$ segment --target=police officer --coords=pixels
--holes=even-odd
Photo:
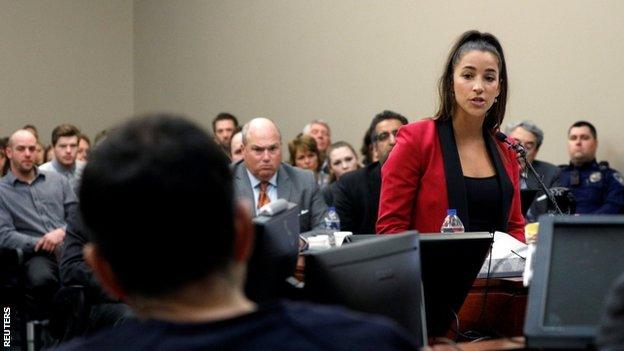
[[[568,150],[570,157],[570,164],[560,166],[562,170],[560,178],[560,185],[571,189],[576,201],[576,213],[583,214],[613,214],[622,213],[624,209],[624,180],[619,172],[610,168],[607,162],[596,162],[595,158],[598,141],[595,127],[587,121],[578,121],[571,126],[568,132]]]

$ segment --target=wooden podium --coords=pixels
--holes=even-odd
[[[521,277],[516,278],[476,279],[459,313],[459,330],[463,335],[471,331],[483,335],[494,337],[511,337],[522,336],[528,293],[528,289],[523,286]],[[450,339],[455,339],[455,325],[453,325],[448,335]],[[456,340],[464,341],[468,339],[459,335]]]

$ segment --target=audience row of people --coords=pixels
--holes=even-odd
[[[76,127],[70,124],[64,124],[55,128],[52,138],[53,140],[51,144],[44,148],[42,143],[40,142],[37,128],[32,125],[27,125],[22,128],[31,132],[35,137],[37,141],[34,157],[34,163],[39,166],[57,159],[57,154],[62,155],[64,151],[62,146],[57,146],[54,140],[54,135],[58,135],[61,130],[69,128],[78,130]],[[78,132],[78,143],[76,147],[76,159],[82,162],[86,162],[91,145],[91,139],[86,135]],[[9,169],[9,165],[7,161],[5,150],[9,141],[9,137],[0,138],[0,177],[5,175]]]
[[[620,213],[624,208],[624,182],[619,172],[610,168],[606,161],[598,162],[595,158],[598,143],[596,128],[588,121],[579,121],[569,128],[568,151],[571,159],[570,164],[559,167],[536,158],[544,139],[544,134],[538,126],[529,120],[514,122],[506,126],[505,132],[524,146],[527,152],[527,159],[537,171],[548,188],[567,187],[575,198],[575,213]],[[337,187],[331,185],[345,174],[375,162],[379,159],[376,146],[378,141],[371,137],[372,128],[367,129],[361,151],[364,162],[360,162],[358,155],[349,143],[342,141],[331,144],[331,130],[328,124],[321,120],[314,120],[306,125],[300,134],[288,143],[290,165],[312,171],[328,206],[341,206],[333,201]],[[91,145],[90,140],[73,125],[63,124],[53,130],[50,156],[43,157],[42,149],[35,126],[27,125],[23,129],[30,130],[38,141],[33,162],[44,170],[54,170],[69,179],[72,187],[76,188]],[[243,158],[243,144],[238,119],[230,113],[220,113],[212,122],[214,138],[234,163]],[[526,221],[536,221],[539,216],[553,210],[544,194],[540,189],[526,216]],[[520,189],[539,189],[539,184],[523,165],[520,175]],[[5,154],[8,137],[0,140],[0,166],[3,176],[10,169]],[[341,217],[351,217],[350,213],[340,211]],[[393,114],[390,110],[381,114]],[[407,120],[399,114],[395,114],[399,118]],[[51,159],[44,165],[41,161]],[[76,135],[78,143],[73,142]],[[95,139],[101,140],[102,134]]]
[[[569,213],[621,213],[624,209],[624,182],[619,172],[610,168],[607,162],[599,162],[595,160],[597,147],[597,135],[595,127],[588,121],[575,122],[569,129],[568,151],[570,155],[570,164],[557,166],[536,158],[544,139],[544,132],[530,120],[510,122],[504,130],[514,140],[524,146],[527,152],[526,158],[536,170],[545,186],[550,189],[565,187],[573,196],[574,203],[563,208]],[[364,158],[374,162],[366,163],[359,162],[358,156],[351,145],[341,141],[331,144],[331,133],[328,123],[317,119],[304,127],[303,132],[287,144],[290,155],[290,165],[312,171],[328,206],[336,206],[341,218],[346,218],[342,225],[348,230],[352,230],[349,219],[354,216],[351,207],[344,211],[341,204],[343,194],[338,195],[339,201],[335,202],[335,193],[344,192],[345,185],[332,184],[344,175],[363,166],[367,167],[379,160],[378,146],[380,142],[394,145],[396,132],[391,136],[382,135],[382,140],[377,140],[378,136],[373,135],[374,127],[369,127],[365,134],[370,142],[370,147],[363,145]],[[523,159],[518,157],[521,166],[520,179],[520,188],[537,190],[535,200],[526,214],[525,220],[535,222],[541,215],[555,210],[540,187],[536,178],[529,173]],[[232,137],[229,144],[231,149],[222,144],[226,154],[230,150],[233,162],[243,159],[243,146],[242,137],[239,131]],[[378,203],[379,191],[362,193],[369,199],[364,203]],[[384,111],[377,116],[394,116],[395,121],[404,120],[407,125],[406,117],[391,111]],[[228,118],[234,118],[229,129],[234,133],[238,122],[231,114],[227,114]],[[377,205],[370,208],[375,215],[371,220],[376,221]],[[215,129],[215,138],[226,143],[229,139],[219,139]],[[369,232],[375,232],[374,226],[368,225]],[[221,119],[223,114],[216,117]]]
[[[375,117],[365,134],[371,142],[364,159],[375,160],[363,168],[353,147],[348,143],[341,141],[332,144],[329,125],[320,119],[310,122],[297,137],[288,143],[291,166],[312,171],[315,181],[322,193],[322,198],[327,206],[335,206],[342,220],[343,229],[361,233],[371,233],[376,231],[374,226],[378,210],[381,166],[395,143],[398,127],[384,132],[385,125],[389,123],[393,127],[407,124],[406,117],[391,111],[384,111]],[[508,125],[505,130],[511,138],[522,144],[527,152],[527,159],[537,171],[547,188],[562,186],[570,189],[576,203],[575,213],[620,213],[624,208],[624,182],[619,172],[608,167],[608,162],[596,162],[597,136],[595,127],[587,121],[579,121],[569,128],[568,150],[571,158],[570,164],[558,167],[536,158],[544,139],[542,130],[531,121],[518,121]],[[71,188],[77,191],[81,174],[89,147],[88,140],[75,126],[64,124],[55,128],[52,133],[52,143],[55,156],[53,160],[41,165],[39,169],[59,173],[69,180]],[[245,152],[245,142],[236,117],[228,113],[221,113],[212,122],[214,138],[235,165],[240,160],[251,158],[250,152]],[[523,165],[520,175],[520,188],[540,190],[526,215],[526,221],[536,221],[539,216],[552,210],[547,197],[541,192],[536,178],[530,175]],[[351,175],[341,182],[335,182],[345,175],[356,170],[358,175],[368,174],[370,189],[362,189],[363,179],[355,180],[356,175]],[[0,162],[4,162],[6,171],[10,168],[5,156],[6,146],[0,149]],[[279,152],[275,152],[275,162],[281,163],[281,135],[279,131]],[[353,208],[356,203],[360,205],[367,204],[366,208],[356,212]],[[308,231],[321,224],[313,221],[311,226],[301,226]],[[26,126],[29,131],[37,138],[37,131],[31,126]],[[36,149],[32,161],[37,165],[38,154]],[[269,189],[270,198],[276,199],[276,194]],[[357,223],[358,228],[353,228],[352,223]],[[353,183],[362,183],[356,187]],[[250,169],[248,160],[245,164]]]
[[[30,319],[46,319],[50,317],[54,297],[61,285],[60,279],[67,270],[59,270],[59,264],[70,251],[71,240],[67,240],[68,233],[76,229],[75,224],[79,218],[76,214],[79,188],[89,146],[85,144],[80,148],[81,140],[87,140],[74,125],[62,124],[52,130],[52,143],[54,155],[51,161],[38,165],[38,132],[30,125],[13,133],[6,141],[6,147],[2,150],[6,158],[6,174],[0,180],[0,248],[17,250],[23,254],[23,282],[27,304],[26,316]],[[79,160],[79,148],[85,153],[85,160]]]

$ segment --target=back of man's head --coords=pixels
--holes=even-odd
[[[97,250],[108,263],[125,293],[150,297],[163,296],[227,268],[232,261],[234,237],[234,206],[232,181],[227,159],[210,136],[199,127],[180,116],[164,115],[148,115],[131,120],[113,132],[93,150],[83,174],[80,192],[80,205],[86,226],[90,230]]]

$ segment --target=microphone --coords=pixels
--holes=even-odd
[[[498,140],[507,144],[509,149],[513,150],[518,153],[522,158],[526,157],[527,151],[520,143],[510,141],[508,137],[503,133],[499,131],[497,132],[496,132],[495,136]]]
[[[557,214],[563,215],[563,213],[558,205],[554,196],[551,191],[547,188],[543,182],[541,177],[534,168],[532,164],[527,160],[527,150],[519,143],[510,141],[506,135],[499,131],[494,135],[498,140],[507,144],[509,149],[514,151],[519,154],[519,159],[523,159],[525,169],[528,168],[530,172],[537,181],[540,186],[540,189],[546,194],[553,205]]]

